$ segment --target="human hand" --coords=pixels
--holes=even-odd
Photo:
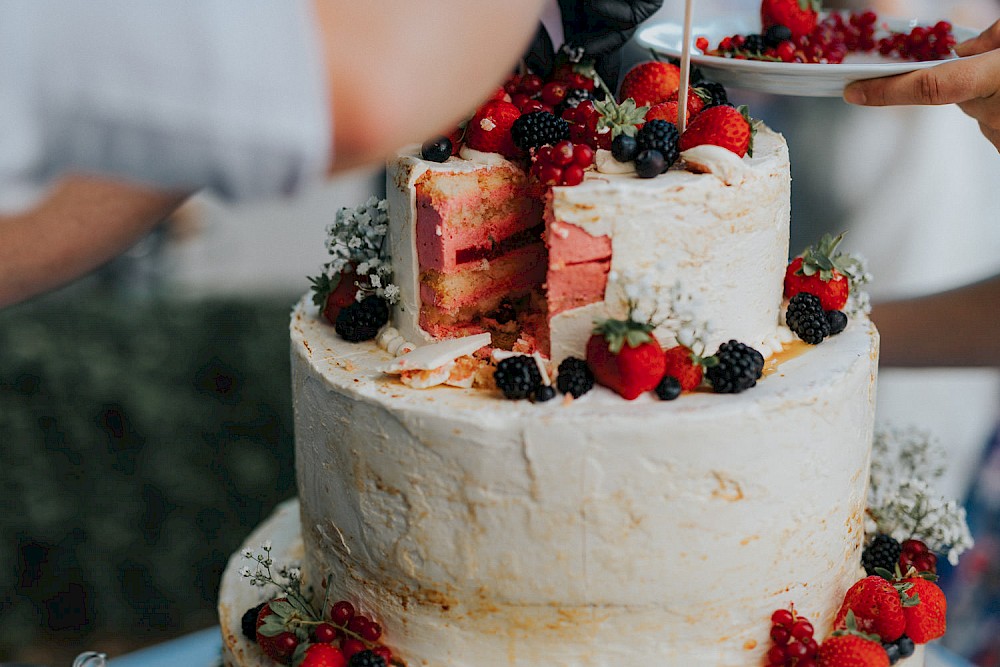
[[[850,103],[867,106],[956,104],[968,115],[978,122],[981,132],[1000,152],[1000,20],[982,33],[956,46],[955,51],[962,59],[945,62],[937,66],[895,76],[853,82],[844,89],[844,100]]]

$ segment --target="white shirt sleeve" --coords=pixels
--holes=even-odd
[[[309,0],[0,0],[0,206],[70,170],[123,177],[163,188],[210,189],[227,198],[265,197],[288,193],[322,177],[331,161],[330,105],[318,31]]]

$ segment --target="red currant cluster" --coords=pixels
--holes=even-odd
[[[912,567],[919,572],[927,572],[936,573],[937,556],[921,541],[916,539],[908,539],[901,543],[901,552],[899,560],[900,571],[904,574]]]
[[[510,97],[511,102],[524,113],[541,110],[553,112],[565,101],[572,91],[579,90],[590,92],[596,87],[595,80],[583,73],[578,72],[567,66],[556,69],[551,79],[547,82],[537,75],[532,73],[512,75],[504,85],[504,89]]]
[[[956,42],[952,29],[952,24],[946,21],[939,21],[933,27],[916,26],[908,33],[894,33],[890,36],[880,39],[878,46],[879,52],[884,55],[919,61],[930,61],[944,59],[950,55]]]
[[[367,649],[382,657],[387,665],[391,664],[392,652],[388,647],[378,643],[382,635],[382,628],[378,623],[366,616],[357,612],[352,604],[346,601],[338,601],[330,608],[327,621],[322,622],[315,626],[312,632],[313,640],[317,643],[333,644],[339,641],[339,649],[348,660],[355,654]]]
[[[530,172],[540,182],[547,185],[574,186],[582,182],[584,177],[584,170],[593,163],[595,152],[588,144],[575,144],[568,140],[563,140],[553,146],[545,145],[538,149],[532,157]]]
[[[949,55],[955,42],[951,24],[942,20],[932,27],[915,27],[909,33],[893,32],[879,39],[876,34],[879,29],[877,14],[871,10],[846,14],[833,12],[818,21],[811,34],[783,39],[769,38],[769,34],[761,35],[734,35],[723,38],[715,50],[709,50],[707,39],[700,37],[695,46],[708,54],[739,59],[769,60],[790,63],[811,63],[834,64],[841,63],[849,53],[871,53],[877,51],[884,56],[920,61],[943,59]]]
[[[767,667],[816,667],[815,657],[820,645],[814,638],[814,629],[811,623],[803,617],[798,616],[793,609],[777,609],[771,616],[772,626],[770,634],[773,644],[766,655]]]

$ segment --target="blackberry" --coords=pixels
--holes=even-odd
[[[590,391],[593,387],[595,382],[594,375],[585,361],[575,357],[567,357],[559,364],[556,385],[563,394],[571,394],[574,398],[578,398]]]
[[[830,336],[836,335],[842,332],[846,329],[848,322],[848,317],[844,312],[837,310],[833,310],[829,311],[826,311],[826,318],[830,328]]]
[[[373,295],[365,298],[361,301],[357,301],[341,309],[337,316],[335,323],[335,331],[344,339],[350,342],[359,342],[374,339],[380,328],[389,321],[389,311],[387,302],[381,297]]]
[[[612,156],[619,162],[624,163],[629,162],[634,160],[638,152],[637,141],[635,137],[624,134],[621,134],[612,140],[611,147]]]
[[[655,392],[660,399],[666,401],[670,401],[675,399],[680,396],[682,389],[679,380],[673,376],[669,375],[665,375],[661,380],[655,389]]]
[[[540,110],[521,115],[514,123],[511,129],[513,142],[518,147],[526,151],[533,148],[537,148],[547,144],[554,145],[559,142],[570,137],[570,126],[569,122],[547,111]]]
[[[540,384],[531,395],[530,398],[531,402],[536,403],[546,402],[556,397],[556,389],[550,385]]]
[[[385,659],[371,650],[366,649],[352,655],[348,662],[348,667],[387,667]]]
[[[763,356],[756,350],[733,339],[720,346],[714,357],[714,362],[706,369],[705,374],[716,393],[739,393],[754,386],[762,373],[764,363]]]
[[[765,37],[762,34],[748,34],[744,39],[743,50],[750,54],[759,55],[763,53],[766,49]]]
[[[792,39],[792,33],[790,29],[783,25],[772,25],[763,32],[763,36],[766,46],[773,48],[784,42]]]
[[[267,603],[263,602],[258,605],[247,610],[243,615],[241,619],[241,629],[244,636],[254,642],[256,642],[256,626],[258,617],[260,612]]]
[[[710,81],[705,81],[698,86],[709,95],[704,108],[715,106],[729,105],[728,95],[724,87],[721,83]]]
[[[517,400],[527,398],[541,385],[541,377],[538,367],[534,358],[526,355],[520,355],[504,359],[498,363],[494,376],[495,383],[507,399]]]
[[[647,150],[642,150],[635,158],[635,168],[637,176],[641,178],[653,178],[665,172],[668,167],[667,163],[661,152],[652,148]]]
[[[664,172],[679,158],[679,132],[674,124],[662,119],[655,119],[645,123],[636,135],[638,151],[651,150],[659,151],[663,156],[665,163]]]
[[[423,159],[434,162],[442,163],[448,160],[452,153],[453,147],[451,140],[447,137],[442,136],[425,142],[421,147],[421,155]]]
[[[878,534],[873,539],[864,549],[862,553],[862,564],[868,576],[876,575],[876,568],[884,569],[893,573],[901,555],[901,546],[899,542],[887,534]]]
[[[817,296],[806,292],[800,292],[791,298],[787,308],[785,317],[787,325],[800,339],[809,344],[820,344],[830,333],[830,326],[820,300]]]

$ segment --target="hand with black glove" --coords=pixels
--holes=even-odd
[[[620,49],[632,36],[640,24],[651,16],[662,6],[663,0],[559,0],[567,47],[572,50],[582,50],[585,58],[594,59],[597,72],[610,87],[614,88],[619,77],[621,60]],[[545,79],[554,64],[555,50],[543,28],[542,27],[526,57],[527,66]]]

